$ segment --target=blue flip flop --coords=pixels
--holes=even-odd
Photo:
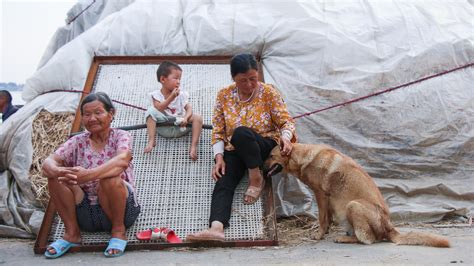
[[[111,238],[107,247],[105,251],[104,252],[105,257],[117,257],[123,255],[126,247],[127,246],[127,242],[128,241],[117,238]],[[121,252],[114,254],[110,254],[108,251],[112,249],[118,250]]]
[[[65,254],[71,247],[75,247],[80,245],[80,244],[67,241],[63,239],[60,239],[55,241],[47,247],[46,252],[45,250],[44,256],[47,258],[54,259],[59,257]],[[55,254],[51,254],[48,250],[51,246],[56,252]]]

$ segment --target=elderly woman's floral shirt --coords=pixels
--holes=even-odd
[[[217,97],[212,120],[213,127],[212,136],[212,145],[223,140],[225,150],[233,150],[234,148],[230,142],[232,136],[235,129],[240,126],[245,126],[252,129],[264,137],[269,137],[273,139],[278,143],[282,130],[286,129],[293,133],[293,137],[292,142],[296,141],[295,127],[294,122],[287,110],[286,105],[278,91],[270,85],[260,83],[252,99],[248,102],[240,101],[237,88],[234,84],[219,91]]]
[[[132,151],[132,137],[128,132],[118,129],[112,129],[110,133],[108,141],[102,151],[95,151],[92,147],[90,141],[90,132],[86,132],[72,137],[60,146],[55,152],[64,163],[64,166],[71,167],[80,166],[86,169],[89,169],[97,167],[103,164],[117,155],[119,151]],[[99,180],[93,180],[80,185],[80,186],[88,196],[91,205],[98,204],[98,198],[97,189]],[[135,186],[134,178],[133,165],[130,161],[128,168],[121,174],[121,178],[133,187]]]

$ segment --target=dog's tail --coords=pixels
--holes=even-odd
[[[396,229],[392,229],[390,233],[388,234],[389,240],[398,245],[421,245],[435,247],[441,247],[446,248],[450,247],[449,240],[441,236],[429,233],[415,232],[410,232],[405,234],[399,233]]]

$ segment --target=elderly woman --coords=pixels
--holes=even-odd
[[[127,244],[125,232],[127,227],[132,225],[140,213],[140,208],[135,198],[134,179],[131,150],[132,140],[130,134],[122,130],[110,128],[115,112],[115,110],[109,97],[104,93],[99,92],[87,95],[81,103],[82,123],[88,131],[75,136],[69,139],[43,162],[43,173],[48,179],[48,185],[51,201],[54,205],[65,226],[65,232],[63,238],[52,243],[45,252],[46,258],[56,258],[66,253],[69,248],[81,244],[81,230],[94,232],[99,231],[106,231],[111,232],[111,238],[108,246],[104,253],[106,257],[122,256]]]
[[[213,126],[212,141],[215,161],[212,176],[216,182],[212,196],[210,220],[210,229],[186,236],[188,241],[219,241],[224,240],[224,228],[228,226],[231,213],[231,207],[235,189],[247,169],[249,177],[249,185],[243,200],[245,204],[253,204],[258,200],[265,183],[260,169],[272,149],[279,143],[282,155],[289,155],[292,149],[292,142],[296,141],[294,122],[290,116],[282,98],[277,90],[271,86],[258,81],[258,69],[255,57],[250,54],[238,54],[231,59],[231,76],[235,83],[219,91],[217,98],[213,115]]]

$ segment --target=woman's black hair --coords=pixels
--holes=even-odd
[[[83,113],[83,106],[88,103],[98,100],[99,101],[104,105],[104,109],[108,112],[114,111],[115,109],[111,100],[107,94],[103,92],[99,92],[95,93],[91,93],[84,98],[81,103],[81,116]]]
[[[231,76],[234,77],[238,74],[243,73],[245,73],[251,69],[257,70],[258,72],[258,67],[257,62],[255,56],[249,53],[243,53],[241,54],[235,55],[231,60],[230,64],[231,70]]]

